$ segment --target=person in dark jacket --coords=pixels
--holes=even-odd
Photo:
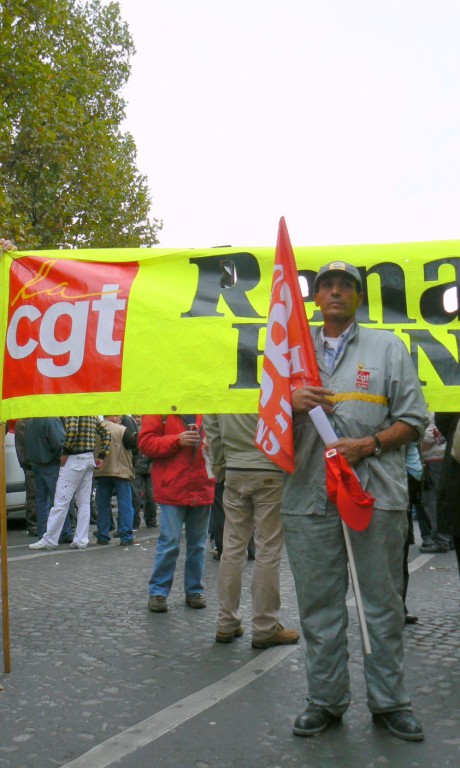
[[[442,533],[452,535],[460,576],[460,465],[451,455],[453,439],[460,417],[459,412],[445,413],[435,413],[435,425],[446,439],[446,448],[444,456],[438,490],[438,505],[437,509],[438,519],[438,530]]]
[[[38,539],[42,538],[46,531],[49,512],[54,502],[54,498],[60,467],[60,459],[65,437],[64,424],[61,418],[50,418],[41,417],[27,419],[25,434],[25,450],[27,459],[31,464],[34,473],[36,492],[37,533]],[[60,543],[70,543],[73,539],[71,522],[69,513],[67,513],[60,537]]]
[[[145,456],[139,449],[133,459],[135,476],[134,481],[134,486],[137,494],[139,523],[140,525],[140,511],[143,510],[144,521],[147,528],[152,528],[157,526],[156,513],[156,505],[153,492],[153,487],[151,473],[152,459]]]
[[[203,452],[204,435],[201,416],[189,415],[185,416],[173,415],[165,417],[159,416],[144,416],[138,443],[140,449],[144,455],[153,458],[152,475],[154,495],[161,508],[160,533],[157,543],[154,567],[149,583],[149,609],[154,612],[164,612],[168,610],[167,601],[172,585],[178,556],[180,551],[180,540],[183,524],[186,532],[186,556],[184,576],[185,598],[186,604],[192,608],[206,608],[203,580],[206,544],[210,510],[214,495],[215,479],[210,469],[208,473]]]
[[[32,536],[37,536],[36,490],[35,475],[32,465],[26,455],[25,436],[28,419],[18,419],[14,425],[14,432],[15,448],[18,461],[24,473],[25,483],[26,526],[28,534]]]

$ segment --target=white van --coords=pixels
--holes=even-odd
[[[7,515],[25,517],[25,507],[26,501],[24,472],[19,463],[15,448],[14,434],[8,432],[5,436],[5,456],[6,478],[6,497]]]

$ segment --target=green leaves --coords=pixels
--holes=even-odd
[[[125,103],[120,93],[129,76],[134,46],[126,24],[120,19],[118,2],[101,5],[100,0],[27,0],[8,0],[0,4],[0,163],[1,170],[0,207],[2,233],[16,241],[20,248],[48,248],[146,246],[155,244],[161,223],[149,218],[150,202],[146,178],[137,170],[135,145],[132,137],[119,129],[125,114]]]

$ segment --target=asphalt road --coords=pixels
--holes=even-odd
[[[411,547],[411,575],[408,599],[409,610],[419,616],[419,623],[405,628],[406,680],[415,711],[425,724],[426,740],[422,743],[401,742],[373,725],[366,704],[357,616],[350,591],[350,665],[353,701],[341,724],[310,740],[292,736],[293,718],[305,707],[304,645],[258,651],[250,648],[250,577],[253,565],[248,562],[242,600],[246,634],[228,646],[214,643],[218,563],[207,553],[207,610],[193,610],[184,605],[182,553],[179,561],[168,614],[153,614],[147,610],[147,584],[151,571],[156,531],[141,527],[134,547],[92,545],[85,551],[75,551],[64,545],[54,552],[32,552],[26,547],[31,540],[21,526],[11,524],[8,534],[11,674],[0,674],[0,768],[103,768],[110,765],[119,768],[378,768],[457,768],[460,763],[460,583],[454,554],[420,555],[417,544]],[[292,578],[285,557],[282,566],[282,618],[283,624],[299,628]]]

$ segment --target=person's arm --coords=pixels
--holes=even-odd
[[[111,434],[109,430],[103,422],[98,420],[97,422],[96,429],[97,434],[99,435],[100,443],[97,459],[102,462],[105,457],[110,451],[111,439]]]
[[[318,406],[322,407],[326,413],[333,414],[333,407],[330,402],[330,397],[334,394],[332,390],[323,387],[309,386],[303,386],[293,391],[292,396],[292,405],[294,412],[307,413],[314,408]]]
[[[12,251],[16,251],[18,250],[16,246],[9,240],[2,238],[0,238],[0,247],[3,254],[3,252]]]
[[[65,456],[71,453],[74,442],[76,440],[78,433],[78,417],[66,417],[64,426],[65,428],[65,436],[63,448],[63,455]]]
[[[46,436],[51,449],[54,451],[57,456],[61,454],[65,439],[65,433],[64,426],[60,418],[50,420],[46,424]]]
[[[138,430],[134,431],[130,426],[125,426],[125,432],[124,430],[122,441],[125,448],[132,450],[138,448]]]
[[[383,430],[378,431],[373,435],[357,439],[353,438],[341,438],[336,442],[325,447],[327,448],[334,448],[343,455],[350,465],[355,465],[361,460],[375,455],[375,448],[380,447],[383,453],[393,450],[401,446],[418,440],[419,434],[416,428],[401,421],[396,421],[389,427]]]
[[[203,425],[206,437],[206,443],[209,450],[210,462],[212,466],[212,470],[216,478],[220,481],[224,479],[225,475],[225,458],[223,445],[218,418],[216,415],[206,415],[203,421]]]

